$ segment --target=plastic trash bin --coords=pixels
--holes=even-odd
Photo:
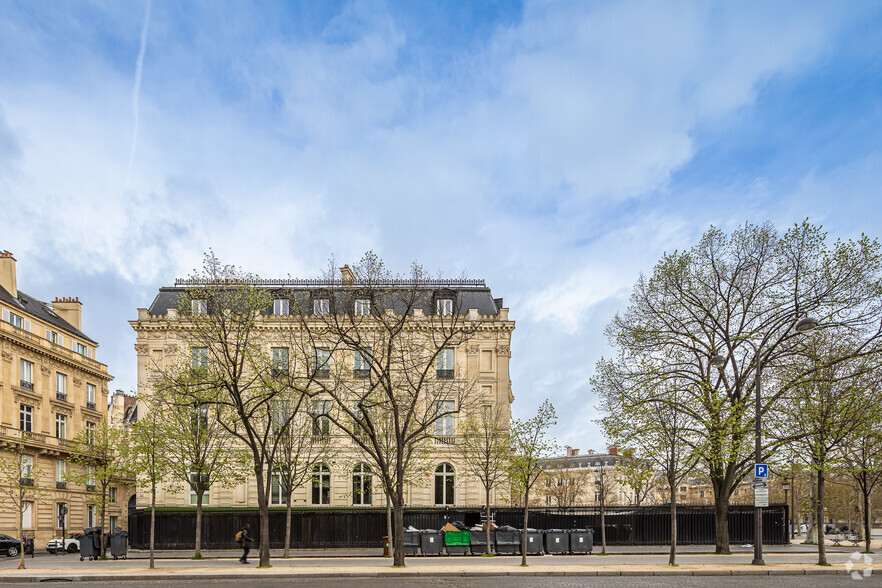
[[[574,554],[581,553],[589,554],[593,551],[593,529],[574,529],[569,531],[570,548],[570,552]]]
[[[497,529],[495,537],[496,550],[498,554],[520,554],[521,538],[521,532],[518,530],[503,530]]]
[[[471,532],[470,541],[472,555],[483,555],[487,553],[487,532],[483,530]],[[491,554],[494,550],[496,539],[496,530],[490,530],[490,540]]]
[[[127,547],[128,533],[122,529],[116,528],[110,535],[110,544],[111,554],[114,560],[115,560],[121,557],[127,559]]]
[[[542,543],[543,541],[543,532],[535,529],[527,529],[527,535],[526,554],[543,554],[543,549]]]
[[[405,555],[417,555],[420,545],[420,532],[416,531],[411,531],[403,530],[404,550]]]
[[[565,554],[570,551],[567,531],[560,529],[549,529],[544,532],[545,544],[545,552],[553,554]]]
[[[444,533],[444,542],[446,549],[448,555],[466,555],[469,553],[470,545],[470,531],[467,530],[463,531],[448,531]]]
[[[420,533],[420,544],[422,555],[440,555],[443,547],[443,533],[439,531],[429,530],[422,530]]]
[[[100,555],[100,528],[96,527],[90,527],[85,529],[82,537],[80,540],[80,560],[83,561],[87,556],[89,560],[97,559]]]

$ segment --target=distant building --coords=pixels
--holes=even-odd
[[[545,466],[546,472],[539,484],[543,504],[549,506],[598,506],[601,501],[601,495],[605,494],[605,506],[620,506],[636,504],[636,495],[634,489],[625,483],[623,475],[619,468],[621,461],[632,458],[619,452],[617,447],[609,447],[606,453],[598,453],[592,450],[582,455],[579,449],[567,447],[567,455],[547,460]],[[660,497],[656,487],[658,483],[652,483],[653,487],[646,498],[641,502],[645,505],[659,504]]]
[[[131,392],[127,393],[122,390],[116,390],[111,396],[111,400],[108,407],[108,416],[110,424],[115,427],[122,428],[126,428],[137,422],[138,414],[138,399],[135,393]]]
[[[67,482],[67,472],[75,466],[68,463],[71,440],[84,428],[96,426],[106,415],[109,376],[107,366],[97,361],[98,343],[81,331],[82,305],[78,298],[57,298],[51,303],[43,302],[17,289],[16,259],[7,250],[0,253],[0,352],[0,441],[9,444],[24,436],[25,450],[21,465],[22,474],[40,471],[41,477],[36,482],[39,487],[53,489],[44,497],[31,503],[24,513],[24,531],[40,544],[60,534],[62,525],[60,514],[65,511],[64,528],[74,531],[99,524],[97,508],[87,504],[87,488]],[[0,509],[0,532],[18,535],[17,514],[7,509]],[[110,526],[127,526],[121,491],[120,498],[108,511]],[[0,451],[0,460],[9,458]]]

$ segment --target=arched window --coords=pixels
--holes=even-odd
[[[454,504],[454,468],[449,464],[445,463],[437,467],[435,474],[435,505],[450,505]]]
[[[353,471],[353,491],[352,493],[354,505],[368,505],[372,504],[372,473],[370,467],[365,464],[358,464]]]
[[[330,501],[331,483],[330,470],[324,463],[314,466],[312,480],[312,504],[317,505],[329,505]]]

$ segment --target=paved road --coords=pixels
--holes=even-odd
[[[637,578],[615,577],[591,578],[541,577],[541,588],[574,588],[591,587],[614,588],[704,588],[712,584],[716,588],[748,588],[772,586],[776,588],[820,588],[839,587],[870,588],[882,586],[882,574],[859,582],[840,576],[725,577],[680,577],[676,578],[654,577]],[[381,578],[377,579],[365,578],[347,579],[343,578],[267,579],[248,579],[248,586],[254,588],[333,588],[339,586],[355,588],[388,588],[392,586],[423,588],[534,588],[538,583],[539,578],[495,577],[479,578],[457,577],[453,578]],[[241,588],[243,580],[230,580],[219,579],[208,581],[151,581],[149,586],[172,587],[184,584],[198,588]],[[114,586],[129,587],[144,586],[144,581],[132,582],[113,582]],[[21,584],[0,584],[0,586],[21,586]]]

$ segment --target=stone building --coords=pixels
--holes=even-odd
[[[471,393],[482,408],[502,406],[507,428],[512,400],[509,366],[511,335],[514,327],[501,298],[494,298],[482,280],[435,280],[426,287],[425,302],[412,309],[412,320],[459,310],[464,320],[473,320],[479,327],[467,342],[445,351],[444,363],[432,377],[456,378],[469,383]],[[478,479],[464,471],[458,440],[464,412],[457,406],[453,415],[443,417],[435,423],[427,466],[406,491],[407,505],[479,505],[483,503],[483,489]],[[331,462],[317,469],[313,480],[294,490],[292,504],[296,506],[385,506],[385,497],[378,480],[358,448],[341,431],[321,430],[340,454]],[[138,397],[143,399],[151,394],[154,370],[161,366],[170,366],[195,352],[175,334],[169,323],[177,314],[181,297],[187,295],[186,281],[180,280],[174,286],[161,288],[150,307],[138,309],[138,319],[129,322],[137,336]],[[273,305],[260,315],[261,327],[267,329],[272,342],[272,330],[288,319],[289,303],[297,299],[317,315],[337,312],[338,294],[353,278],[348,266],[343,266],[341,281],[322,282],[315,280],[261,280],[258,287],[270,289],[274,298]],[[229,489],[213,484],[206,496],[209,507],[257,507],[256,478]],[[187,490],[170,492],[161,487],[157,494],[157,505],[182,506],[195,504],[195,496]],[[359,378],[359,358],[343,352],[323,360],[335,365],[348,366],[350,377]],[[149,504],[150,494],[139,488],[138,507]],[[284,343],[269,343],[263,352],[276,354]],[[493,501],[504,502],[508,495],[506,489],[492,495]],[[272,491],[272,505],[281,505],[281,494]],[[355,315],[362,301],[355,300]]]
[[[24,532],[36,539],[38,545],[61,534],[60,513],[66,509],[64,528],[74,531],[98,524],[98,508],[89,504],[87,487],[67,482],[67,473],[77,466],[67,463],[72,439],[84,428],[96,426],[105,417],[110,377],[106,366],[97,360],[98,343],[82,332],[82,305],[78,298],[57,298],[49,304],[17,289],[16,260],[8,251],[0,252],[0,353],[0,440],[7,449],[13,447],[23,437],[25,446],[21,464],[22,478],[29,472],[39,473],[41,478],[34,480],[38,487],[49,489],[48,493],[31,503],[24,513]],[[18,534],[17,513],[8,508],[0,508],[0,531],[14,536]],[[124,496],[120,489],[120,499],[109,506],[110,525],[125,526]],[[9,452],[1,452],[0,458],[9,460]],[[1,480],[0,484],[9,484],[9,480]]]
[[[549,506],[596,506],[600,504],[602,491],[606,494],[605,505],[610,506],[623,506],[635,504],[635,490],[624,481],[622,472],[618,468],[623,459],[631,458],[621,454],[616,447],[610,447],[605,453],[589,450],[581,455],[579,449],[566,447],[567,455],[549,459],[545,464],[545,473],[539,483],[542,504]],[[660,504],[657,480],[651,483],[646,496],[640,503],[644,505]]]

